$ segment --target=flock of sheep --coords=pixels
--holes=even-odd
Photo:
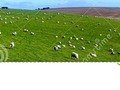
[[[84,41],[84,38],[79,38],[74,35],[75,36],[72,36],[68,38],[68,43],[67,41],[68,44],[67,45],[63,44],[60,40],[57,44],[57,45],[54,46],[54,50],[57,51],[59,51],[59,49],[65,48],[69,46],[70,47],[74,49],[77,48],[71,41],[73,40],[80,41],[78,40]],[[75,52],[71,52],[71,58],[74,58],[79,59],[79,54]],[[7,21],[6,22],[7,18],[2,18],[1,14],[0,17],[0,21],[4,21],[5,24],[9,23]],[[12,49],[13,48],[15,47],[15,44],[12,40],[9,45]],[[113,56],[115,53],[112,47],[111,49],[110,47],[109,51]],[[98,56],[94,53],[90,53],[90,54],[92,57],[96,57]],[[84,46],[82,46],[78,49],[84,50],[87,48]],[[17,35],[17,32],[12,32],[12,35],[15,36]],[[25,19],[27,22],[29,20],[29,16],[28,15]],[[23,29],[23,32],[28,32],[28,29]],[[34,32],[30,32],[31,35],[34,35]],[[65,36],[60,37],[64,39],[67,37]],[[88,41],[86,42],[89,44],[92,42]],[[16,17],[11,17],[11,19],[14,19]],[[10,24],[13,24],[12,20],[11,22],[10,20]],[[55,36],[55,38],[59,38],[59,36]],[[21,17],[17,17],[18,21],[20,18]],[[10,12],[6,14],[12,14]],[[102,36],[102,34],[99,34],[99,36]],[[61,22],[57,21],[58,24]],[[84,30],[82,27],[82,32]],[[120,54],[120,52],[116,52],[119,54]],[[45,21],[42,21],[43,24]],[[77,24],[76,27],[79,27]],[[1,32],[0,32],[1,35],[3,33]],[[46,13],[43,14],[46,15]],[[43,17],[42,20],[44,20]],[[66,24],[66,22],[63,23]],[[111,30],[112,29],[108,30],[111,31]],[[113,31],[116,32],[116,30]],[[59,12],[58,15],[60,14]],[[36,19],[38,19],[37,17]],[[72,21],[71,23],[73,23]],[[99,23],[98,25],[100,25]]]
[[[70,47],[74,49],[77,47],[74,45],[73,46],[72,40],[76,40],[77,41],[82,40],[83,42],[84,38],[79,38],[74,35],[75,36],[72,36],[68,38],[68,43],[67,41],[68,44],[67,45],[63,44],[60,40],[57,44],[57,45],[54,46],[54,50],[57,51],[60,49],[67,47]],[[71,54],[71,58],[74,58],[79,59],[79,54],[75,52],[72,52]],[[87,49],[86,48],[85,46],[82,46],[78,49],[83,50]],[[91,56],[96,57],[97,57],[97,55],[93,53],[90,53]],[[64,39],[67,37],[65,36],[60,37]],[[59,38],[59,36],[55,36],[55,38]],[[88,44],[90,44],[90,41],[88,41]]]
[[[5,23],[3,24],[8,24],[8,22],[5,20],[8,20],[7,16],[6,18],[5,16],[4,19],[0,14],[0,21],[3,21]],[[13,41],[11,41],[9,45],[10,48],[14,48],[15,46],[15,42]],[[10,18],[12,19],[8,19],[10,20],[11,20],[9,23],[12,24],[14,23],[11,21],[16,18],[13,16]],[[18,35],[17,34],[16,30],[15,32],[12,32],[13,37],[14,36]],[[23,29],[23,32],[28,32],[28,29]],[[29,20],[29,19],[28,15],[25,19],[25,20]],[[34,35],[34,32],[30,32],[31,35]],[[12,14],[10,13],[10,12],[6,14],[8,15]],[[21,17],[17,17],[18,21],[20,18]],[[0,36],[2,33],[3,32],[0,32]]]

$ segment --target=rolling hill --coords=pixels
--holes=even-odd
[[[84,15],[79,15],[60,12],[53,12],[33,10],[14,10],[16,9],[2,10],[1,8],[0,13],[0,44],[5,46],[5,47],[8,51],[8,57],[7,62],[116,62],[120,61],[120,55],[116,53],[120,51],[120,21],[118,20],[104,18],[100,17]],[[71,58],[71,52],[75,52],[79,54],[79,59],[75,59]],[[9,45],[12,40],[15,44],[15,48],[10,48]],[[114,49],[115,55],[111,55],[109,51],[110,47]],[[59,51],[54,50],[54,47],[59,44],[62,48],[57,50]],[[88,55],[91,53],[96,53],[97,57],[92,57]],[[16,35],[12,35],[13,31],[14,32],[18,33]],[[28,30],[28,32],[24,32],[24,28]],[[85,47],[85,50],[82,50],[81,47]],[[35,33],[33,34],[35,35],[31,35],[31,32]],[[94,48],[99,47],[99,49],[94,50],[96,49]],[[63,47],[64,44],[67,47]],[[71,44],[73,46],[70,46],[70,42]],[[75,39],[78,38],[78,40]]]

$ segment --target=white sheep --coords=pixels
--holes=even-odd
[[[76,48],[76,46],[74,45],[71,47]]]
[[[97,57],[97,55],[93,53],[91,53],[89,54],[93,57]]]
[[[44,23],[44,21],[41,22]]]
[[[67,36],[62,36],[62,38],[65,38]]]
[[[102,36],[102,34],[99,34],[99,36]]]
[[[92,42],[88,41],[87,43],[90,44]]]
[[[73,52],[71,54],[71,58],[74,58],[79,59],[79,55],[77,53]]]
[[[83,50],[85,50],[85,47],[83,46],[80,48]]]
[[[62,44],[62,47],[66,47],[66,45]]]
[[[57,45],[56,47],[55,45],[54,50],[56,50],[57,52],[58,48]]]
[[[11,49],[12,48],[15,46],[14,42],[11,42],[10,45]]]
[[[6,24],[7,24],[7,22],[3,22]]]
[[[61,22],[57,21],[58,24]]]
[[[68,41],[69,44],[71,44],[71,41]]]
[[[111,52],[111,55],[115,55],[115,52]]]
[[[110,32],[113,30],[109,29]]]
[[[117,32],[117,30],[114,30],[114,32]]]
[[[54,36],[57,38],[58,38],[58,36]]]
[[[27,32],[28,32],[28,29],[25,29],[22,31]]]
[[[11,18],[14,19],[14,17]]]
[[[71,40],[74,38],[70,37],[70,41]]]
[[[66,22],[64,22],[64,25],[66,25]]]
[[[10,25],[11,24],[14,22],[10,21]]]
[[[119,54],[120,56],[120,52],[116,52]]]
[[[58,43],[59,44],[61,44],[60,40]]]
[[[85,29],[82,28],[81,30],[83,31]]]
[[[34,32],[31,32],[31,35],[34,35]]]
[[[30,18],[26,18],[24,19],[28,21],[29,19]]]
[[[79,39],[80,38],[76,38],[77,42]]]
[[[114,50],[115,49],[111,48],[110,47],[109,52],[113,52]]]
[[[95,46],[98,46],[98,44],[95,44]]]
[[[2,21],[3,19],[2,17],[0,20]]]
[[[84,38],[81,38],[81,40],[84,40]]]
[[[17,32],[13,32],[12,35],[16,36],[17,34]]]
[[[59,45],[56,46],[60,49],[61,49],[61,46]]]
[[[0,36],[2,33],[3,32],[0,32]]]
[[[7,20],[7,18],[4,19]]]
[[[74,45],[70,44],[68,45],[71,47]]]

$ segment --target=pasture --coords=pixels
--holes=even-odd
[[[10,9],[8,10],[0,10],[0,44],[4,45],[6,49],[7,48],[9,56],[7,62],[85,62],[116,62],[120,61],[120,54],[116,52],[120,52],[120,21],[118,20],[103,18],[93,16],[79,15],[63,13],[53,12],[42,11],[32,10],[18,10]],[[84,60],[92,51],[94,54],[93,50],[95,46],[100,46],[100,41],[107,37],[108,33],[112,38],[106,41],[96,52],[97,57],[89,57],[92,59]],[[74,52],[78,53],[79,57],[79,59],[71,58],[71,53]],[[115,53],[114,55],[109,52],[109,48],[113,48]],[[13,41],[15,45],[13,49],[8,45]],[[53,48],[57,45],[61,46],[60,47],[60,48],[56,50]],[[94,41],[97,39],[99,42]]]

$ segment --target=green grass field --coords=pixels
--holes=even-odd
[[[120,51],[120,22],[119,20],[106,19],[98,17],[90,16],[86,16],[71,14],[64,13],[50,12],[45,11],[29,10],[14,10],[10,9],[12,10],[0,10],[0,32],[2,33],[0,36],[0,44],[5,45],[3,46],[7,47],[9,58],[8,56],[7,62],[59,62],[81,62],[85,61],[84,58],[86,58],[91,51],[92,53],[96,43],[95,40],[97,39],[102,40],[107,37],[108,34],[110,34],[112,38],[107,41],[101,46],[100,50],[97,50],[96,53],[97,57],[93,57],[90,59],[86,61],[91,62],[116,62],[120,61],[120,55],[117,54],[118,51]],[[54,50],[54,46],[58,44],[59,41],[66,45],[66,47],[63,47],[57,51]],[[79,54],[79,59],[72,59],[71,56],[71,52],[75,52]],[[109,51],[108,52],[109,48],[113,48],[115,53],[117,53],[115,55],[111,55]],[[15,48],[9,48],[9,45],[12,40],[15,44]],[[74,36],[74,35],[79,38],[79,39],[78,41],[73,39],[74,40],[69,40],[69,38]],[[75,47],[77,48],[73,48],[68,45],[68,41],[71,41],[73,45],[77,46]],[[81,51],[80,47],[83,46],[87,49]],[[30,31],[26,32],[23,32],[23,29],[27,29]],[[13,32],[17,32],[17,35],[15,36],[12,35]],[[31,36],[30,32],[34,32],[36,34],[32,35]],[[62,38],[62,36],[66,36],[66,38]],[[84,38],[83,42],[80,38]],[[90,41],[91,43],[89,44],[86,42]],[[110,33],[109,29],[113,30]],[[25,18],[27,18],[30,20],[25,20]],[[103,34],[100,37],[99,34]],[[98,45],[100,45],[100,42],[98,42]],[[116,29],[116,32],[113,31]],[[58,38],[55,37],[58,36]]]

